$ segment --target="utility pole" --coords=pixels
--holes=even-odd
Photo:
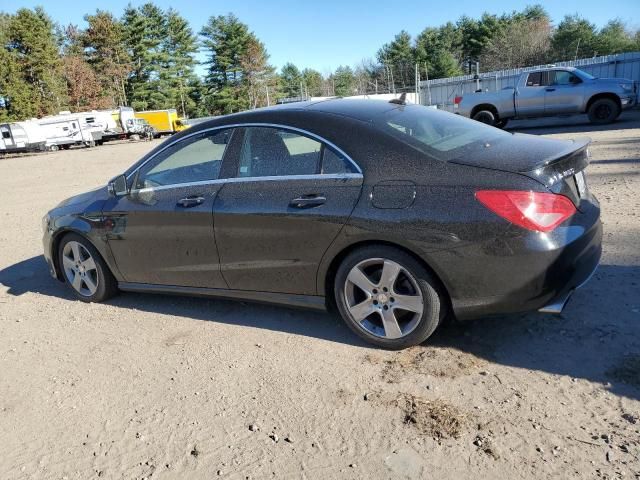
[[[266,92],[267,106],[270,106],[269,87],[268,83],[267,82],[266,85]]]

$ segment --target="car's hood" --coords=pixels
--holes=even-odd
[[[101,210],[103,204],[109,196],[109,194],[106,186],[102,186],[90,191],[73,196],[66,199],[55,207],[58,208],[73,206],[79,207],[78,210],[83,210],[88,209],[94,211]]]
[[[602,83],[623,84],[633,84],[633,81],[628,79],[622,78],[596,78],[592,80],[591,81],[591,82]]]

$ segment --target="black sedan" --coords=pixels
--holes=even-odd
[[[119,290],[215,296],[337,310],[350,328],[369,342],[388,348],[401,348],[424,342],[447,315],[462,320],[485,316],[539,310],[559,313],[573,291],[590,277],[600,260],[602,231],[598,202],[588,189],[584,172],[589,156],[586,142],[560,141],[506,132],[453,115],[424,107],[378,101],[337,99],[284,105],[226,116],[202,123],[168,139],[102,188],[65,200],[44,217],[44,252],[53,277],[65,281],[82,301],[105,301]]]

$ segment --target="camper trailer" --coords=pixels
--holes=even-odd
[[[44,150],[46,149],[46,137],[44,131],[37,123],[30,121],[19,122],[0,124],[0,135],[2,138],[2,144],[0,147],[3,153],[22,152]]]
[[[87,119],[81,115],[76,116],[67,114],[62,114],[57,116],[45,117],[41,119],[34,120],[43,130],[46,141],[45,146],[47,150],[57,150],[61,148],[67,149],[74,145],[94,146],[102,142],[103,128],[95,120],[87,122]]]

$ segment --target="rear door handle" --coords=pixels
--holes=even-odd
[[[546,88],[546,89],[547,92],[551,92],[557,90],[554,88]]]
[[[289,206],[295,208],[302,209],[307,208],[311,208],[323,205],[326,201],[326,197],[320,194],[313,194],[311,195],[305,195],[294,199],[290,201]]]
[[[192,196],[191,196],[178,200],[177,205],[182,207],[184,208],[188,208],[196,206],[202,204],[204,201],[204,197],[196,195]]]

